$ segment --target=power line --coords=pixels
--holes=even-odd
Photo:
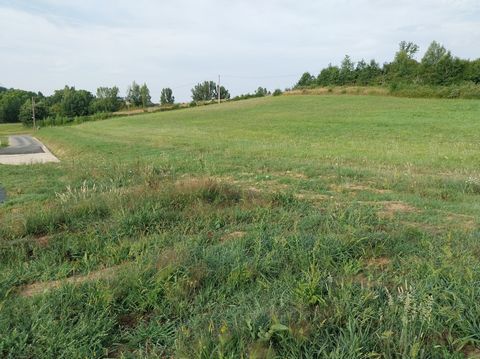
[[[265,79],[284,78],[291,78],[295,77],[295,78],[299,76],[298,74],[294,74],[290,75],[283,75],[263,76],[250,76],[230,75],[223,75],[221,76],[229,78],[246,79]]]
[[[255,80],[260,79],[258,80],[265,79],[286,78],[296,78],[300,75],[296,74],[292,74],[288,75],[274,75],[258,76],[254,76],[232,75],[222,75],[222,78],[241,79]],[[194,86],[200,82],[191,82],[193,83],[189,83],[171,87],[173,89],[178,89],[190,86]],[[219,81],[220,83],[220,78]]]

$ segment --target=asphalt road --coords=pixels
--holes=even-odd
[[[0,155],[12,155],[31,154],[44,153],[41,143],[36,140],[30,136],[26,135],[15,135],[13,136],[9,136],[9,146],[5,148],[0,148]]]

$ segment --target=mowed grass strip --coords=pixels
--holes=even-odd
[[[479,173],[480,105],[479,101],[406,99],[369,96],[288,96],[250,100],[200,108],[108,120],[68,127],[43,128],[36,134],[62,161],[57,164],[12,167],[0,165],[0,179],[10,198],[0,209],[0,357],[106,357],[393,358],[474,358],[480,347],[480,268],[479,221],[480,177]],[[0,137],[12,130],[0,124]]]

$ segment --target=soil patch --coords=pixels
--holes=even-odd
[[[387,266],[391,263],[391,260],[389,258],[385,257],[379,257],[375,258],[371,258],[366,261],[367,266],[372,267],[378,267],[383,268]]]
[[[391,218],[397,213],[407,213],[416,212],[417,210],[416,208],[403,202],[399,201],[385,201],[383,202],[375,202],[373,203],[380,204],[384,207],[383,208],[382,210],[378,212],[378,215],[383,218]]]
[[[242,238],[246,235],[246,232],[242,231],[236,231],[234,232],[233,232],[226,234],[220,238],[220,241],[223,242],[230,240]]]
[[[67,284],[81,284],[89,281],[104,280],[110,279],[114,277],[116,273],[121,266],[117,266],[101,269],[97,271],[91,272],[86,275],[78,275],[74,276],[64,279],[45,282],[38,282],[27,285],[21,288],[18,295],[25,297],[30,297],[44,293],[50,290],[55,289]]]

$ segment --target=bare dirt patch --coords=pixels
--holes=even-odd
[[[331,196],[313,193],[296,193],[294,196],[298,199],[303,200],[320,201],[324,201],[329,199],[332,198]]]
[[[366,265],[369,267],[375,267],[384,268],[390,265],[391,261],[389,258],[385,257],[378,257],[376,258],[371,258],[366,261]]]
[[[242,231],[237,231],[233,232],[226,234],[220,238],[220,241],[223,242],[230,240],[238,239],[243,238],[246,234],[246,232]]]
[[[472,216],[454,213],[448,213],[446,217],[447,222],[448,221],[449,225],[454,225],[469,231],[470,230],[472,230],[476,228],[476,222],[474,217]]]
[[[41,247],[45,247],[49,244],[50,238],[48,235],[43,235],[45,236],[36,237],[34,240],[34,242],[38,244]]]
[[[373,188],[367,185],[361,184],[346,184],[338,185],[334,184],[329,187],[334,191],[336,192],[351,191],[366,191],[379,194],[391,193],[392,191],[391,190],[383,189],[379,189]]]
[[[382,205],[383,209],[382,210],[378,212],[378,215],[383,218],[391,218],[397,213],[408,213],[417,212],[417,208],[414,207],[410,205],[400,201],[383,201],[381,202],[373,202],[373,203]]]
[[[214,179],[210,178],[202,178],[190,177],[188,178],[184,178],[175,182],[175,188],[181,192],[187,193],[190,192],[194,192],[202,189],[207,188],[217,182]]]
[[[308,177],[304,174],[299,172],[287,171],[284,174],[285,176],[298,179],[308,179]]]
[[[480,349],[470,345],[468,345],[464,347],[462,351],[464,354],[466,358],[473,359],[480,359]]]
[[[30,297],[41,294],[53,289],[59,288],[64,285],[69,284],[73,284],[78,285],[87,282],[101,280],[106,280],[111,279],[115,276],[116,272],[120,269],[121,265],[111,267],[98,270],[90,273],[86,275],[78,275],[74,276],[64,279],[45,282],[38,282],[27,285],[21,288],[18,295],[25,297]]]

